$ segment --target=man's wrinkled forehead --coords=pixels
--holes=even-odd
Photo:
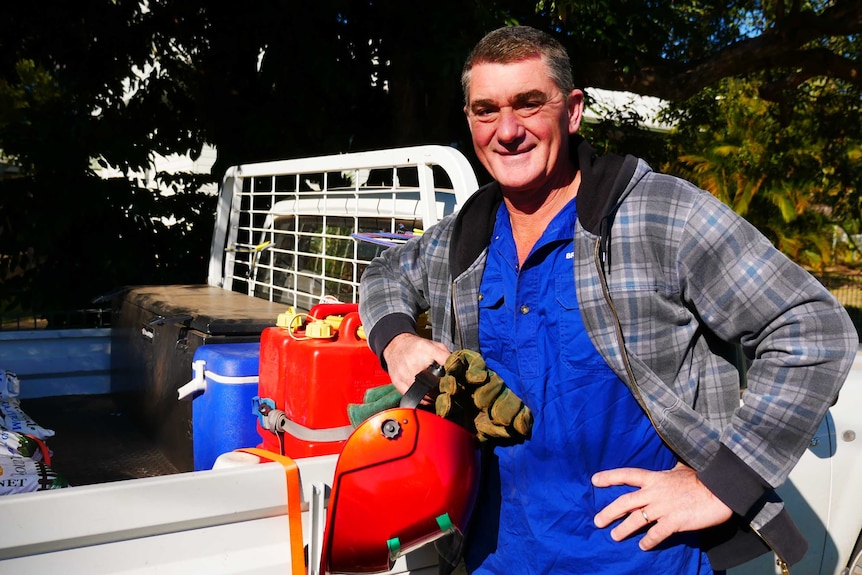
[[[506,102],[499,102],[501,105],[543,96],[549,98],[557,91],[557,87],[550,75],[547,64],[541,56],[537,55],[530,58],[524,58],[505,63],[497,62],[478,62],[470,71],[467,87],[467,105],[472,105],[474,101],[499,98],[500,92],[505,92],[504,83],[505,72],[507,68],[515,68],[522,64],[532,67],[538,67],[539,72],[531,83],[522,83],[517,86],[517,90],[506,94],[505,98]],[[474,82],[476,70],[480,72],[480,82]],[[492,87],[493,94],[486,93],[488,85]],[[491,82],[486,81],[490,78]]]

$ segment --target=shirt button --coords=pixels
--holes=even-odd
[[[525,305],[522,305],[520,309],[520,312],[525,315],[529,313],[530,309],[529,306]]]
[[[484,297],[484,295],[480,293],[478,295],[478,301],[483,301]]]

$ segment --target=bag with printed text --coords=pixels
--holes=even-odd
[[[0,455],[19,455],[39,461],[43,461],[50,466],[51,453],[44,441],[35,437],[18,433],[4,429],[0,429]]]
[[[20,382],[15,373],[7,370],[0,370],[0,399],[9,399],[18,397],[20,390]]]
[[[68,481],[43,462],[34,460],[20,455],[0,455],[0,495],[7,495],[49,490],[68,487]]]
[[[7,370],[0,370],[0,496],[68,487],[68,481],[51,468],[51,453],[43,439],[54,435],[54,431],[40,426],[22,410],[19,402],[20,382],[15,374]]]
[[[6,370],[0,370],[0,428],[24,435],[29,435],[42,440],[54,436],[55,432],[39,425],[28,415],[22,410],[18,396],[20,392],[20,381],[13,372]]]

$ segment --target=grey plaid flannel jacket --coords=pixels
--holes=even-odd
[[[590,337],[608,364],[627,385],[665,442],[736,515],[729,523],[701,534],[714,570],[729,569],[770,549],[790,565],[803,557],[808,546],[774,492],[800,458],[847,376],[858,346],[858,336],[845,310],[816,279],[781,254],[758,231],[710,194],[681,179],[653,172],[641,159],[612,156],[597,158],[587,143],[575,137],[573,159],[581,168],[574,264],[577,298]],[[379,355],[396,334],[415,331],[415,317],[428,309],[434,337],[451,348],[478,349],[478,300],[487,247],[501,195],[494,183],[480,189],[460,210],[406,245],[388,249],[370,264],[360,284],[360,310],[371,347]]]

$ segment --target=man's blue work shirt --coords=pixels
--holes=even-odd
[[[573,236],[577,215],[574,199],[554,218],[520,270],[506,204],[500,206],[480,291],[480,351],[487,363],[531,409],[535,419],[531,439],[521,444],[497,448],[485,457],[485,475],[466,557],[467,569],[475,574],[586,574],[665,573],[702,575],[712,573],[704,553],[689,544],[697,542],[694,534],[674,536],[662,549],[645,552],[637,547],[641,532],[620,543],[610,539],[610,527],[598,530],[592,521],[595,514],[631,487],[593,488],[589,479],[597,471],[621,467],[661,470],[673,468],[677,458],[663,443],[623,382],[610,370],[589,339],[582,322],[575,291],[573,264]]]

